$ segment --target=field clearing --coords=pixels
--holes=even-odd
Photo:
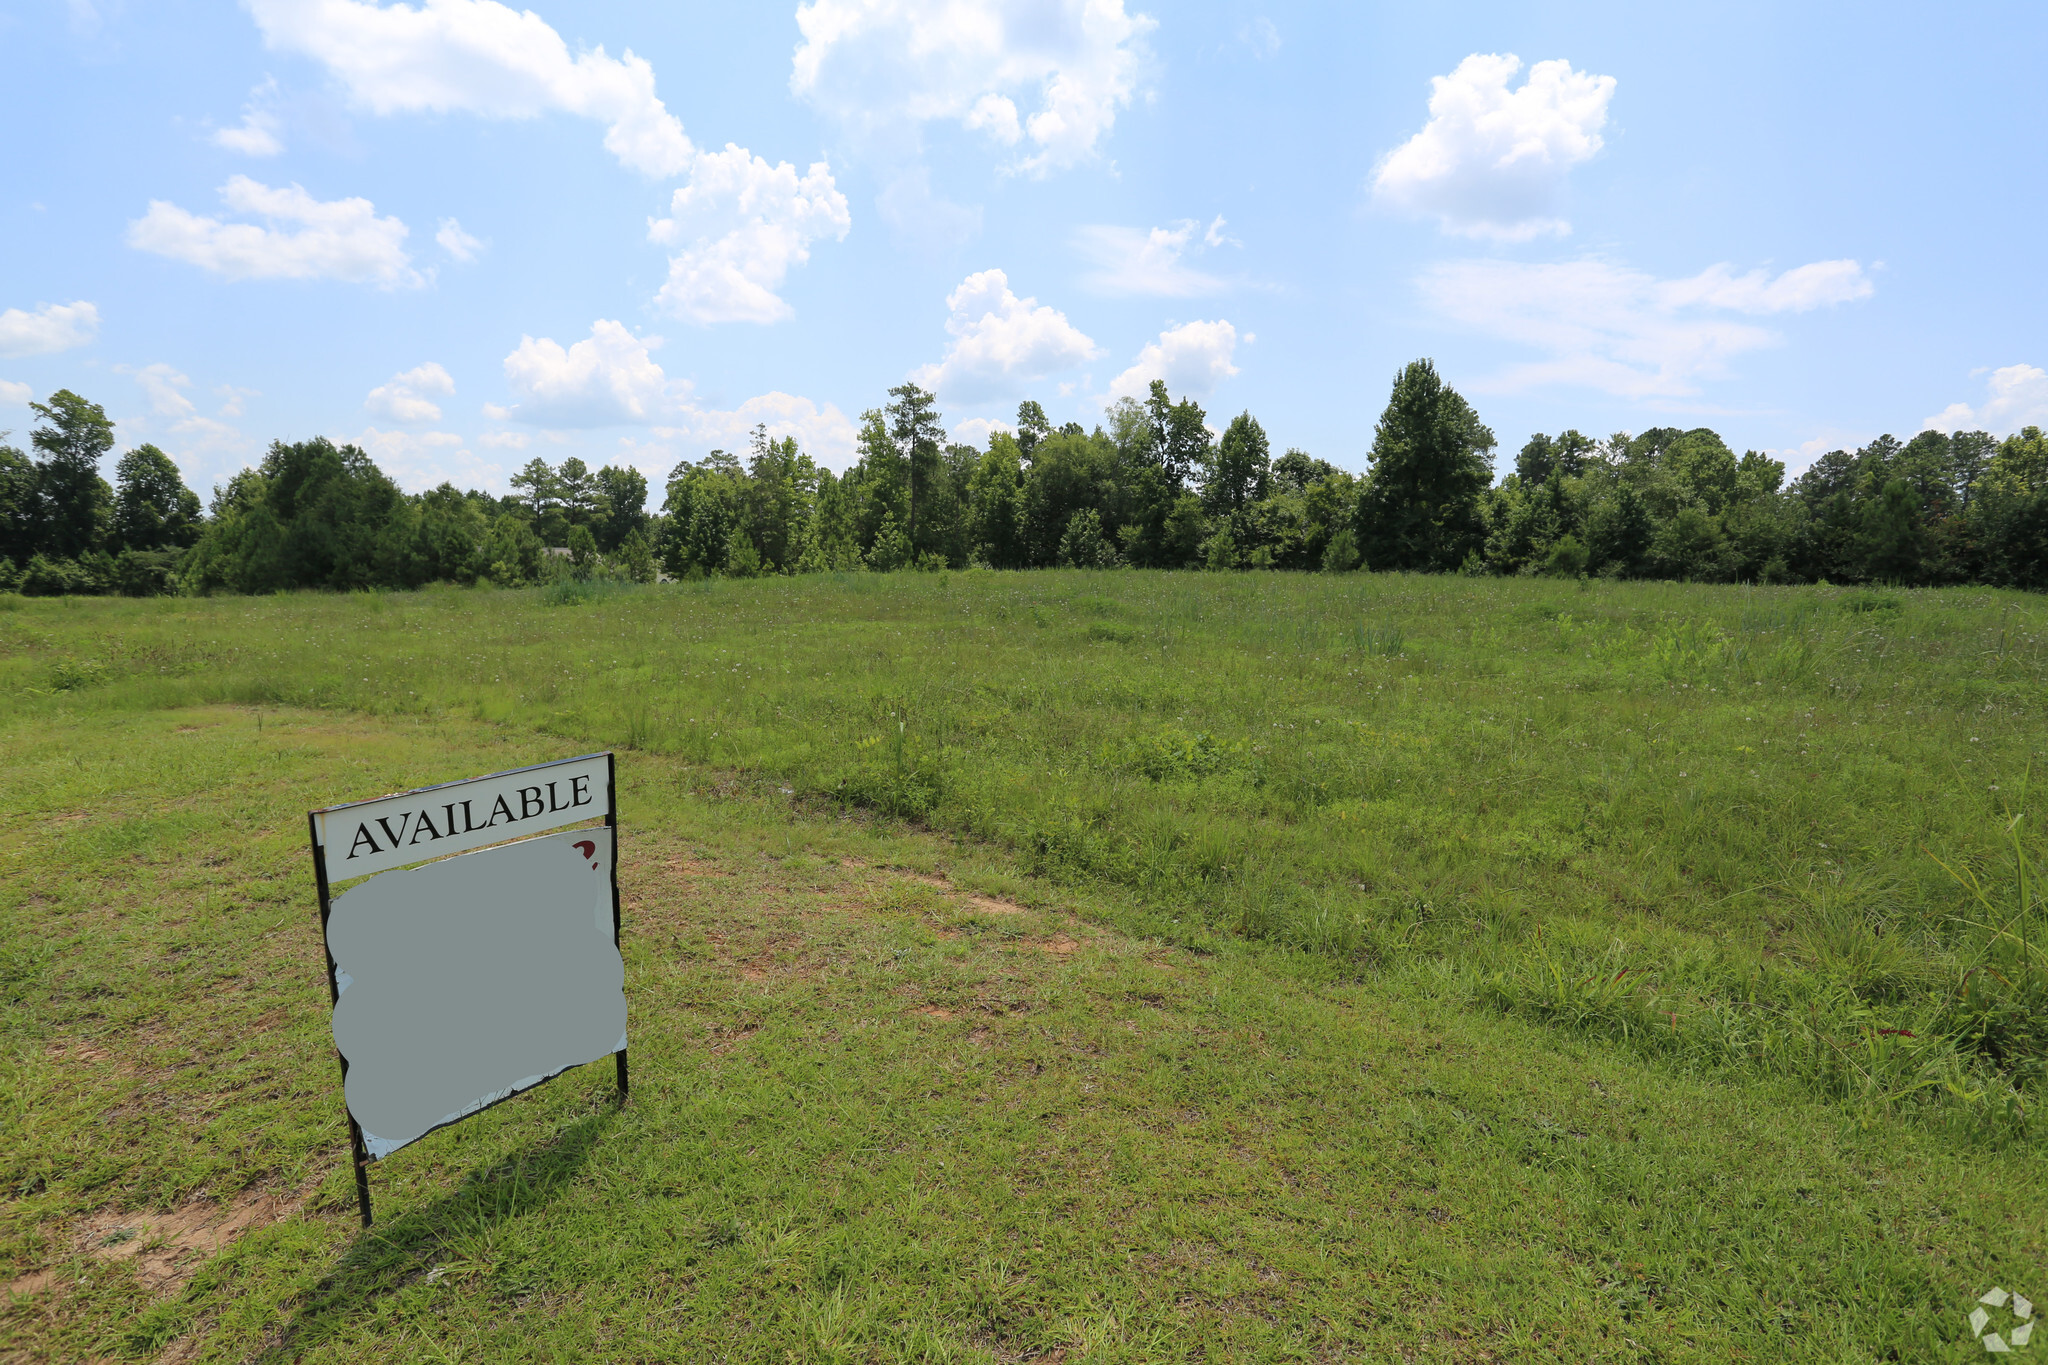
[[[1908,1106],[1930,1121],[2000,1142],[2027,1134],[2031,1089],[2048,1077],[2048,921],[2020,874],[2045,880],[2040,822],[2021,819],[2029,774],[2048,754],[2048,599],[1983,589],[1900,592],[1425,577],[1043,572],[818,576],[621,590],[566,582],[551,590],[124,602],[19,600],[0,616],[0,683],[25,715],[205,704],[306,705],[386,716],[462,716],[687,761],[786,787],[822,808],[855,805],[976,839],[1048,878],[1130,892],[1121,928],[1200,947],[1215,937],[1277,941],[1371,972],[1427,970],[1473,1003],[1563,1023],[1686,1064],[1790,1075],[1867,1115]]]
[[[2034,940],[1973,930],[1988,912],[1941,865],[1981,877],[1992,912],[2014,896],[2003,859],[2040,857],[2032,825],[2008,830],[2040,747],[2048,603],[1998,592],[1866,593],[1369,577],[1330,580],[1119,573],[858,577],[595,592],[20,603],[0,614],[0,747],[16,800],[0,820],[6,1254],[15,1285],[0,1346],[16,1358],[989,1360],[1975,1358],[1966,1308],[1993,1281],[2029,1291],[2048,1257]],[[611,744],[620,750],[635,1098],[615,1110],[599,1065],[433,1136],[376,1168],[380,1226],[356,1233],[303,834],[308,806]]]

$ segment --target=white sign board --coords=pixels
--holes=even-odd
[[[314,812],[309,817],[331,977],[334,1033],[357,1150],[357,1188],[365,1226],[371,1219],[365,1163],[570,1068],[615,1053],[622,1095],[626,1084],[626,1009],[618,934],[615,795],[611,754],[596,754]],[[331,882],[366,877],[330,902]],[[604,826],[565,829],[601,817]]]
[[[335,882],[546,831],[608,813],[609,754],[596,754],[313,812],[313,838],[324,855],[327,880]]]

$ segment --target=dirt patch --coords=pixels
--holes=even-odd
[[[7,1295],[35,1295],[47,1288],[56,1278],[56,1272],[47,1270],[35,1272],[19,1277],[8,1284],[6,1289]]]
[[[737,1045],[753,1037],[759,1030],[758,1024],[752,1026],[717,1028],[712,1030],[707,1050],[715,1055],[721,1055]]]
[[[57,1040],[48,1045],[45,1055],[51,1060],[60,1064],[77,1063],[109,1063],[117,1061],[113,1054],[93,1043],[75,1040]]]
[[[1020,915],[1028,913],[1027,908],[1014,902],[993,897],[976,894],[968,898],[969,905],[977,912],[1000,915]]]
[[[245,1232],[281,1221],[302,1208],[307,1193],[247,1192],[225,1208],[210,1200],[194,1200],[168,1213],[101,1213],[88,1218],[76,1235],[78,1250],[101,1260],[133,1260],[139,1283],[159,1296],[184,1285],[204,1261]]]
[[[1082,945],[1074,939],[1063,934],[1050,939],[1036,941],[1031,945],[1041,951],[1057,956],[1064,957],[1070,955],[1080,949]]]
[[[939,1020],[949,1020],[956,1016],[954,1010],[932,1005],[925,1005],[918,1008],[915,1012]]]

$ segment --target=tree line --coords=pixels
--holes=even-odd
[[[1404,367],[1376,424],[1363,476],[1293,449],[1274,457],[1264,427],[1246,411],[1214,430],[1204,409],[1154,380],[1145,399],[1119,399],[1096,427],[1052,426],[1038,402],[1020,404],[1014,431],[995,431],[982,448],[951,441],[933,395],[907,383],[862,417],[855,462],[842,476],[817,464],[795,441],[756,429],[746,456],[720,450],[672,469],[657,513],[644,477],[632,469],[530,460],[503,498],[448,485],[408,496],[355,445],[281,441],[201,504],[160,450],[143,444],[120,457],[112,487],[97,472],[115,437],[102,409],[66,390],[35,406],[34,458],[0,443],[0,590],[147,594],[415,587],[435,581],[520,587],[566,576],[636,579],[984,567],[1354,570],[1614,576],[1722,582],[1969,583],[2048,589],[2048,440],[2036,426],[2001,441],[1983,432],[1926,433],[1828,453],[1788,484],[1783,463],[1753,450],[1738,457],[1710,428],[1531,437],[1496,484],[1493,434],[1427,359]]]

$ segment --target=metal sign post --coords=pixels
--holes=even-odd
[[[622,1102],[629,1090],[617,859],[618,819],[615,757],[604,752],[317,810],[308,816],[334,1030],[347,1110],[359,1213],[365,1228],[373,1221],[368,1165],[427,1134],[610,1052]],[[331,881],[364,878],[338,899],[331,896]],[[602,827],[570,828],[602,817]]]

